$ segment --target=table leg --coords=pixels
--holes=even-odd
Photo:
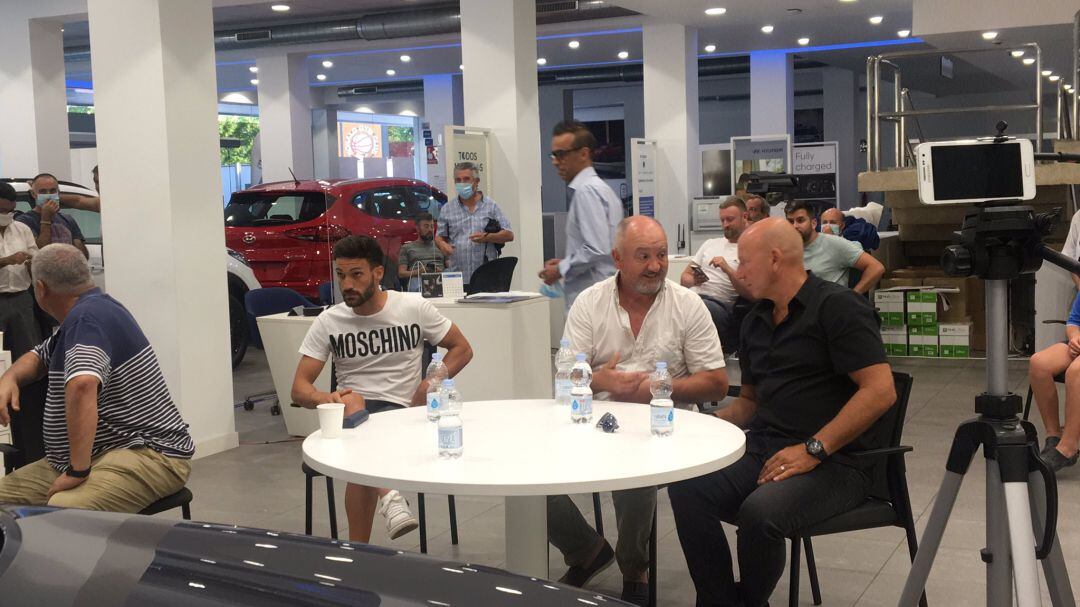
[[[505,497],[506,557],[506,569],[515,573],[546,579],[549,575],[548,562],[547,517],[547,498],[543,496]]]

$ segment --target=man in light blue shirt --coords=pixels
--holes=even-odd
[[[457,196],[446,204],[440,212],[435,244],[450,261],[450,268],[461,272],[466,286],[470,283],[472,275],[479,266],[500,256],[503,245],[514,240],[510,221],[495,202],[478,189],[479,182],[477,168],[471,161],[455,164],[454,177]]]
[[[572,305],[578,294],[590,286],[615,274],[616,270],[611,255],[616,227],[623,218],[622,202],[615,193],[597,174],[592,165],[592,154],[597,145],[595,137],[583,123],[571,120],[558,123],[554,130],[550,157],[559,175],[573,192],[567,219],[566,256],[562,259],[549,259],[538,276],[548,285],[563,279],[567,310]]]

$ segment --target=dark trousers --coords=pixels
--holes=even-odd
[[[759,607],[766,604],[784,570],[786,554],[785,539],[796,531],[856,507],[865,500],[870,486],[869,476],[858,468],[829,459],[808,473],[758,486],[757,479],[764,463],[778,451],[796,442],[789,438],[767,437],[752,433],[747,436],[746,454],[734,464],[714,473],[674,484],[668,488],[678,534],[697,593],[697,607],[730,606]],[[722,521],[737,525],[737,552],[741,582],[735,585],[731,555],[722,527]]]
[[[45,377],[20,389],[20,411],[11,411],[12,444],[19,452],[10,464],[16,467],[44,458],[43,427],[43,411],[48,379]],[[21,356],[41,343],[42,332],[36,312],[37,307],[30,289],[19,293],[9,294],[0,294],[0,332],[4,333],[4,344],[0,344],[0,348],[11,352],[12,364]]]
[[[738,350],[741,318],[736,318],[735,302],[725,302],[706,295],[701,295],[701,299],[709,312],[720,339],[723,351],[726,356]]]
[[[649,565],[648,542],[650,538],[657,488],[652,486],[641,488],[612,492],[618,531],[618,538],[615,552],[616,560],[625,578],[632,579],[646,571]],[[601,537],[587,522],[569,497],[565,495],[549,496],[547,513],[549,542],[563,553],[565,563],[569,566],[586,566],[590,564],[587,559]]]

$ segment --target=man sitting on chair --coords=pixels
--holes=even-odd
[[[158,500],[182,489],[188,479],[194,446],[186,425],[172,400],[151,345],[130,313],[118,302],[94,287],[83,252],[69,244],[52,244],[42,248],[31,261],[36,300],[44,311],[61,323],[56,332],[36,348],[20,357],[0,378],[0,424],[9,424],[9,408],[19,410],[20,387],[49,374],[43,429],[46,457],[24,466],[0,480],[0,503],[43,505],[135,513]]]
[[[868,473],[846,452],[879,446],[870,426],[893,405],[896,395],[873,307],[849,289],[808,274],[803,266],[803,248],[799,234],[781,218],[768,218],[749,227],[739,240],[739,276],[757,302],[743,323],[740,343],[741,395],[715,415],[748,430],[745,454],[733,465],[708,475],[670,485],[669,492],[678,534],[697,593],[697,606],[765,606],[785,566],[785,539],[795,531],[856,507],[865,499],[872,483]],[[737,524],[740,584],[734,582],[731,557],[721,522]]]
[[[1067,342],[1054,344],[1032,356],[1030,361],[1029,378],[1032,393],[1043,420],[1046,435],[1044,447],[1041,453],[1042,459],[1056,471],[1075,465],[1080,457],[1078,442],[1080,438],[1080,356],[1080,294],[1074,302],[1066,324]],[[1065,373],[1065,426],[1063,431],[1060,419],[1059,402],[1054,376]]]
[[[424,404],[429,383],[421,378],[421,361],[425,342],[447,349],[444,361],[452,378],[472,359],[472,349],[456,325],[439,313],[432,303],[418,295],[379,290],[384,273],[383,254],[376,240],[366,236],[349,236],[337,242],[333,250],[335,269],[344,301],[327,309],[317,317],[300,348],[301,358],[295,375],[291,393],[293,401],[307,408],[330,402],[345,403],[345,417],[366,408],[371,414]],[[399,491],[351,484],[346,487],[346,511],[349,522],[350,541],[369,542],[376,506],[385,519],[388,535],[394,540],[419,526]],[[335,364],[339,390],[329,393],[316,390],[314,382],[331,356]],[[392,454],[371,454],[383,458]]]

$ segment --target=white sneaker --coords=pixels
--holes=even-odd
[[[406,499],[396,490],[392,490],[379,499],[378,511],[385,518],[387,530],[390,539],[396,539],[414,530],[419,526],[417,520],[410,510]]]

